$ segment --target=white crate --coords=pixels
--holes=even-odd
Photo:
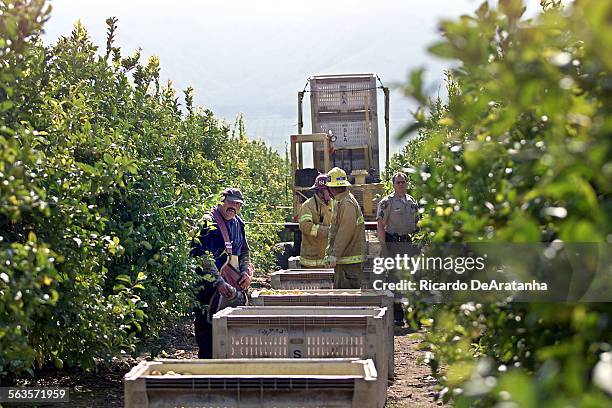
[[[346,113],[342,114],[320,114],[314,120],[313,127],[317,132],[324,133],[331,131],[336,138],[331,144],[332,148],[336,149],[333,164],[342,168],[349,172],[356,170],[367,170],[371,167],[377,170],[375,174],[379,174],[379,147],[378,120],[376,115],[368,115],[369,126],[366,122],[366,117],[364,113]],[[314,146],[317,155],[321,156],[323,147],[319,142]],[[369,146],[368,158],[364,146]]]
[[[293,256],[288,259],[288,268],[291,269],[299,269],[300,267],[300,257],[298,256]]]
[[[327,133],[331,131],[337,138],[330,146],[336,149],[333,166],[338,166],[349,172],[356,170],[369,170],[373,167],[375,176],[379,176],[379,129],[377,107],[377,83],[375,74],[354,74],[350,75],[320,75],[309,78],[309,83],[311,94],[311,123],[313,132]],[[323,143],[315,143],[315,156],[322,155]],[[365,155],[364,146],[369,146],[370,152]]]
[[[376,78],[374,74],[359,74],[355,75],[344,75],[314,76],[308,79],[311,93],[311,111],[315,113],[328,112],[348,112],[368,109],[375,114],[377,110],[377,101]]]
[[[366,125],[366,117],[364,113],[348,113],[346,114],[330,114],[318,116],[315,129],[319,133],[327,133],[331,130],[336,138],[335,142],[331,143],[332,147],[339,148],[364,146],[369,145],[374,152],[378,152],[378,122],[377,115],[369,115],[369,126]]]
[[[298,293],[266,293],[268,290],[256,290],[252,292],[251,297],[253,306],[365,306],[386,307],[388,312],[386,314],[385,325],[388,341],[388,379],[394,379],[394,329],[393,312],[394,294],[390,291],[382,291],[351,289],[329,289],[327,290],[303,290]]]
[[[271,281],[271,286],[275,289],[329,289],[333,288],[334,274],[334,269],[289,269],[274,272],[270,275]]]
[[[376,236],[376,231],[366,231],[367,254],[368,256],[377,257],[381,257],[382,246],[378,239],[377,234]],[[377,210],[375,208],[374,212]]]
[[[213,315],[213,358],[340,358],[347,357],[370,358],[374,361],[379,377],[379,392],[385,396],[388,376],[388,333],[385,326],[387,309],[374,307],[315,307],[295,306],[290,308],[283,306],[247,306],[249,307],[227,308]]]
[[[189,407],[208,408],[302,407],[311,408],[324,406],[329,407],[381,407],[376,371],[372,360],[346,359],[306,359],[297,361],[293,359],[260,359],[238,360],[171,360],[143,361],[124,376],[125,408]],[[188,375],[164,375],[169,371]],[[161,375],[152,375],[157,370]]]

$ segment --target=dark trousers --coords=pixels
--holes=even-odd
[[[393,313],[394,315],[394,320],[397,322],[403,322],[405,319],[404,311],[401,302],[395,298],[394,303]]]
[[[212,359],[213,339],[213,329],[212,324],[208,322],[207,316],[208,306],[212,297],[216,290],[210,282],[205,282],[201,287],[197,295],[197,299],[202,307],[195,307],[194,310],[195,317],[194,322],[194,328],[196,340],[199,349],[198,354],[198,358],[203,359]]]
[[[411,242],[411,236],[407,234],[405,235],[401,235],[394,233],[395,234],[390,234],[385,232],[385,241],[388,242],[397,242],[395,243],[402,242]]]
[[[405,235],[391,234],[385,233],[386,241],[386,247],[385,256],[393,258],[398,254],[402,256],[405,254],[412,256],[417,254],[416,247],[411,244],[411,239],[410,235]],[[405,320],[405,316],[400,296],[395,292],[394,307],[394,319],[397,323]],[[395,283],[399,282],[402,276],[398,276],[398,271],[394,270],[390,270],[388,280]]]

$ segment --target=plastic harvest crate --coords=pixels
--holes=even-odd
[[[377,394],[377,374],[372,360],[346,359],[309,359],[297,361],[293,359],[254,359],[250,360],[173,360],[143,361],[131,370],[124,378],[125,408],[189,407],[209,408],[228,407],[318,407],[322,406],[345,407],[378,407],[380,398]],[[167,375],[168,370],[186,375]],[[151,375],[156,370],[163,375]]]
[[[379,175],[379,146],[376,74],[367,74],[333,75],[317,75],[309,78],[311,110],[311,125],[314,133],[319,132],[326,133],[330,131],[338,138],[331,144],[337,151],[334,161],[336,165],[350,171],[375,169],[375,174]],[[315,143],[314,147],[316,156],[322,153],[322,143]],[[368,157],[366,160],[365,146],[369,147]]]
[[[332,143],[332,147],[336,149],[335,158],[335,163],[341,167],[345,168],[343,163],[346,163],[347,169],[354,170],[368,170],[368,162],[372,168],[379,169],[378,119],[376,115],[371,115],[366,119],[365,113],[344,113],[342,114],[318,114],[316,126],[313,128],[319,133],[327,133],[330,131],[336,136],[336,140]],[[322,155],[323,143],[315,143],[315,149],[318,155]],[[367,161],[364,148],[368,145],[371,157]],[[350,161],[351,165],[347,165]]]
[[[293,256],[288,259],[288,269],[299,269],[300,267],[300,257],[298,256]]]
[[[227,308],[213,315],[213,358],[340,358],[347,357],[370,358],[374,361],[379,377],[379,388],[381,395],[386,395],[388,354],[388,333],[385,329],[386,308],[370,307],[318,307],[296,306],[289,308],[285,306],[246,306],[248,307]]]
[[[270,275],[271,279],[271,286],[275,289],[329,289],[333,288],[334,274],[334,269],[289,269],[274,272]]]
[[[314,76],[309,78],[309,82],[311,93],[311,110],[316,113],[331,112],[344,112],[361,111],[367,108],[375,114],[377,109],[376,78],[374,74],[354,74],[350,75],[328,75]]]
[[[303,290],[298,293],[266,293],[266,290],[255,290],[251,295],[252,304],[255,306],[363,306],[386,307],[387,311],[385,321],[387,334],[389,342],[388,347],[388,379],[394,379],[394,329],[393,312],[394,294],[390,291],[381,291],[350,289],[329,289],[327,290]]]
[[[331,130],[337,138],[333,144],[334,148],[356,147],[368,145],[374,150],[378,150],[378,119],[376,115],[370,114],[368,118],[369,123],[366,122],[366,117],[365,113],[345,113],[341,114],[323,114],[319,115],[316,129],[317,133],[326,133]]]

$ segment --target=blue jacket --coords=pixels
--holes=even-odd
[[[222,279],[219,273],[220,268],[224,265],[227,260],[227,254],[223,237],[217,223],[214,221],[211,213],[207,213],[202,226],[199,237],[192,241],[190,255],[194,257],[203,257],[201,264],[197,269],[198,274],[202,276],[208,275],[207,280],[212,282],[216,286]],[[238,256],[239,266],[240,272],[246,272],[249,264],[249,248],[245,233],[245,225],[243,220],[238,215],[232,220],[225,222],[232,245],[232,254]],[[210,255],[214,261],[214,263],[207,260],[207,255]]]

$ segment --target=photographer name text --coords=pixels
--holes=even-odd
[[[382,280],[377,280],[373,281],[373,289],[377,290],[406,291],[440,291],[444,292],[457,291],[519,291],[548,291],[548,286],[546,282],[540,282],[533,280],[530,282],[525,282],[512,280],[507,282],[494,280],[484,281],[472,279],[469,283],[457,280],[450,282],[438,282],[423,279],[418,281],[402,280],[398,282],[385,282]]]

